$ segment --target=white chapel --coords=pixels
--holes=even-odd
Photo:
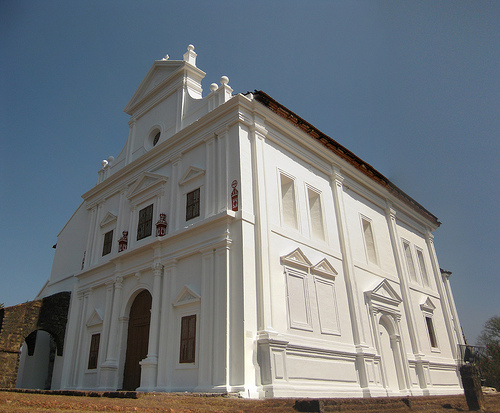
[[[82,195],[83,201],[59,234],[51,275],[38,298],[69,290],[71,295],[63,354],[54,355],[51,389],[223,392],[237,393],[244,397],[364,397],[400,395],[458,394],[462,392],[457,364],[457,345],[464,343],[449,281],[449,273],[440,269],[433,242],[433,232],[441,225],[435,216],[364,161],[262,91],[235,95],[225,75],[204,94],[201,86],[205,73],[197,67],[194,47],[190,44],[182,60],[156,60],[124,110],[130,116],[128,137],[121,153],[102,162],[97,184]],[[37,350],[32,356],[22,351],[17,387],[34,387]],[[49,341],[40,333],[36,343],[40,355]]]

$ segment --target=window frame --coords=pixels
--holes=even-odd
[[[199,187],[186,193],[186,222],[195,218],[199,217],[201,212],[201,188]],[[192,199],[190,203],[190,195],[195,196],[197,193],[197,199]],[[194,207],[197,207],[197,211],[198,212],[194,211]]]
[[[113,251],[113,247],[114,229],[112,229],[104,233],[103,239],[102,256],[105,256],[109,254]]]
[[[188,314],[190,315],[180,316],[180,335],[179,357],[178,364],[183,365],[189,364],[194,365],[196,362],[196,353],[197,323],[197,314]],[[189,345],[191,340],[192,342],[191,349],[191,354],[186,354],[184,358],[183,354],[183,350],[186,346],[189,352]],[[194,318],[194,327],[193,336],[190,336],[190,331],[191,329],[189,324]],[[188,321],[187,322],[187,337],[184,337],[185,328],[184,320]]]
[[[281,226],[288,229],[299,230],[300,226],[299,217],[299,212],[297,198],[298,194],[296,188],[296,178],[281,170],[278,170],[279,198]],[[283,179],[288,180],[291,187],[292,191],[291,195],[289,195],[293,205],[293,223],[292,220],[285,212],[285,207],[283,187],[288,183],[283,183]],[[285,193],[288,194],[288,191]]]
[[[100,345],[100,338],[101,334],[99,333],[93,333],[95,334],[91,334],[90,342],[89,355],[88,359],[87,368],[89,370],[96,370],[98,366],[99,353]]]
[[[153,234],[153,225],[154,207],[154,203],[152,203],[147,206],[143,208],[138,211],[137,219],[136,236],[136,241],[139,241],[149,237]],[[141,213],[147,209],[151,210],[149,219],[146,215],[145,220],[141,222]],[[140,233],[141,226],[144,233]],[[149,222],[149,228],[146,227]],[[149,233],[147,233],[148,231],[149,229]]]
[[[375,234],[374,229],[373,220],[362,214],[360,214],[362,236],[364,244],[367,263],[372,264],[379,266],[380,264],[379,256],[377,246]],[[373,250],[374,260],[370,259],[370,254],[367,240],[366,238],[365,227],[364,223],[367,223],[369,225],[371,236],[371,241],[373,246]]]

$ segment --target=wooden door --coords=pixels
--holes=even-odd
[[[141,368],[139,362],[147,357],[149,336],[152,297],[148,291],[144,290],[135,298],[130,311],[127,342],[126,359],[124,369],[123,390],[135,390],[140,386]]]

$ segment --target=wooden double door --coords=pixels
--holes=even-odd
[[[123,386],[123,390],[135,390],[140,386],[141,370],[140,361],[147,357],[148,349],[152,298],[150,293],[146,289],[136,296],[131,308],[129,318],[126,357],[124,369]]]

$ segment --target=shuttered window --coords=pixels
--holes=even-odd
[[[105,232],[103,246],[102,256],[104,256],[110,253],[112,249],[113,234],[113,230],[112,230],[106,233]]]
[[[179,363],[195,363],[195,355],[196,333],[196,315],[188,316],[182,317],[181,322],[181,331],[180,352],[180,356]]]
[[[152,234],[153,207],[153,204],[152,204],[144,208],[139,211],[139,215],[137,231],[137,240],[140,240],[149,236]]]
[[[199,216],[200,214],[200,190],[199,188],[187,194],[186,207],[186,221],[187,221],[194,218]]]
[[[88,365],[88,369],[96,369],[97,367],[100,339],[100,334],[93,334],[91,338],[91,342],[89,356]]]

